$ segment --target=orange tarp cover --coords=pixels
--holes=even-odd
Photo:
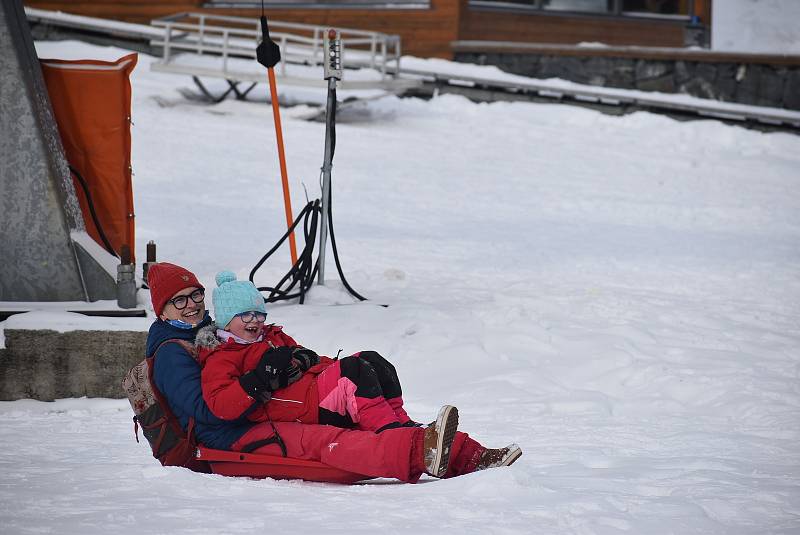
[[[82,60],[74,61],[47,59],[40,60],[46,84],[68,161],[86,181],[98,220],[115,254],[120,255],[122,244],[128,244],[132,262],[134,262],[134,219],[132,185],[130,120],[131,114],[131,87],[129,77],[137,62],[138,55],[134,53],[113,62],[94,60]],[[73,174],[73,180],[88,233],[103,247],[103,242],[90,214],[84,189]]]

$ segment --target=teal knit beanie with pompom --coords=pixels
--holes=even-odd
[[[235,315],[250,311],[256,311],[266,313],[264,298],[251,281],[236,281],[236,275],[230,271],[222,271],[216,275],[216,282],[218,287],[213,290],[213,299],[215,322],[218,327],[225,328]]]

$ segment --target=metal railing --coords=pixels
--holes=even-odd
[[[183,52],[190,52],[201,55],[221,56],[223,71],[227,71],[229,58],[256,58],[256,45],[262,37],[258,18],[246,18],[200,13],[180,13],[171,16],[153,20],[151,25],[164,29],[164,37],[151,40],[151,45],[164,48],[162,63],[167,64],[176,56]],[[361,30],[337,28],[342,35],[342,62],[344,68],[355,68],[370,67],[380,72],[384,80],[388,71],[399,72],[401,52],[401,41],[399,36]],[[278,68],[285,76],[287,63],[321,65],[324,59],[323,34],[329,28],[306,24],[270,21],[270,38],[280,46],[282,60]]]

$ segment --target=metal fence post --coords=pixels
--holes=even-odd
[[[287,43],[287,39],[286,34],[282,34],[280,43],[281,55],[283,59],[281,62],[281,75],[286,77],[286,66],[288,62]]]
[[[386,68],[387,48],[386,37],[382,38],[381,47],[382,58],[381,67],[381,76],[382,74],[381,80],[384,81],[386,77]]]
[[[171,44],[172,23],[167,23],[166,28],[164,43],[164,47],[163,54],[164,62],[170,62]]]
[[[223,51],[222,55],[223,61],[223,70],[226,74],[228,71],[227,67],[228,61],[228,53],[229,37],[229,33],[228,29],[223,29]]]

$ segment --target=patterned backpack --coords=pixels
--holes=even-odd
[[[122,381],[122,387],[126,394],[133,410],[134,431],[137,443],[139,442],[138,427],[142,427],[143,434],[150,444],[153,456],[165,466],[182,466],[198,472],[211,473],[208,464],[195,458],[197,443],[194,431],[194,419],[190,418],[187,431],[183,430],[178,420],[172,412],[167,401],[157,388],[153,380],[154,358],[159,348],[167,343],[178,343],[191,355],[196,357],[196,347],[185,340],[171,339],[165,341],[149,356],[131,368]]]

